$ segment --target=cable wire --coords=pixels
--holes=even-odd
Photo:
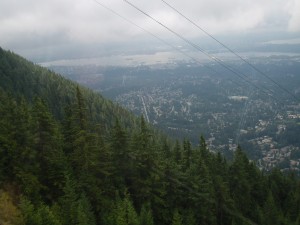
[[[293,94],[288,90],[273,79],[265,73],[263,72],[251,63],[242,57],[237,53],[226,45],[220,41],[211,34],[197,24],[192,20],[186,16],[178,10],[173,6],[168,3],[164,0],[161,0],[161,1],[176,12],[204,33],[229,51],[253,69],[260,74],[265,77],[280,88],[281,89],[291,96],[296,100],[299,102],[300,100]]]
[[[179,48],[176,47],[170,44],[156,35],[150,32],[132,21],[128,19],[112,9],[100,2],[96,0],[93,1],[109,11],[126,21],[132,25],[137,27],[160,41],[165,44],[177,51],[189,58],[198,63],[204,66],[200,61],[186,53]]]
[[[249,84],[253,86],[268,96],[270,96],[279,102],[281,102],[279,99],[274,96],[269,94],[269,93],[262,89],[258,86],[247,79],[245,79],[245,77],[248,78],[244,73],[238,72],[228,65],[226,65],[223,61],[216,57],[211,55],[204,50],[199,46],[187,39],[167,26],[150,15],[144,11],[139,8],[135,5],[127,0],[122,0],[125,2],[129,5],[137,10],[143,14],[148,17],[152,20],[157,23],[182,40],[190,45],[197,50],[201,52],[211,59],[212,60],[216,62],[225,68],[230,71],[237,76],[244,80]],[[271,90],[265,87],[263,88],[274,94],[274,91]],[[241,73],[242,74],[244,75],[242,77]]]
[[[161,42],[175,50],[187,57],[191,59],[195,62],[207,68],[217,75],[219,75],[221,74],[211,67],[205,64],[204,64],[194,57],[181,50],[181,49],[176,47],[172,45],[166,41],[162,39],[156,35],[145,29],[127,18],[123,16],[114,10],[102,3],[96,0],[93,1],[112,13],[124,20],[130,24],[137,27],[153,37],[157,39]],[[238,85],[242,85],[236,81],[232,79],[229,78],[227,79]]]

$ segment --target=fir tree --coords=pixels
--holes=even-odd
[[[139,224],[142,225],[154,225],[153,217],[152,212],[150,205],[151,204],[143,204],[143,206],[142,206],[139,218]]]
[[[180,225],[184,224],[182,222],[182,218],[178,210],[179,209],[175,209],[173,214],[172,225]]]

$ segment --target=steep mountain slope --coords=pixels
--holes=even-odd
[[[229,163],[219,154],[213,154],[208,150],[204,138],[200,137],[199,146],[193,148],[189,140],[178,141],[174,143],[150,127],[143,118],[134,118],[132,114],[104,99],[99,95],[47,70],[33,64],[12,53],[0,49],[0,224],[61,224],[142,225],[208,224],[215,225],[248,224],[300,224],[300,184],[293,174],[285,176],[278,170],[274,170],[270,175],[265,175],[250,162],[240,148],[236,150],[233,162]]]
[[[63,77],[48,70],[32,63],[13,53],[0,48],[0,77],[1,81],[0,86],[3,90],[12,93],[15,97],[22,96],[30,102],[33,102],[34,98],[39,97],[43,99],[47,104],[51,112],[57,119],[62,120],[64,113],[64,107],[74,101],[76,97],[76,90],[77,84],[64,78]],[[116,116],[127,125],[132,124],[134,117],[127,111],[108,100],[103,98],[100,94],[96,94],[87,88],[80,87],[80,91],[81,91],[87,104],[90,120],[96,123],[102,123],[111,126]]]

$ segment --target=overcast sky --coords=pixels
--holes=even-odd
[[[0,0],[0,46],[14,51],[30,59],[38,61],[69,58],[93,57],[108,54],[114,51],[125,49],[143,50],[147,49],[147,43],[155,44],[157,41],[143,31],[120,18],[98,4],[93,0]],[[300,0],[165,0],[209,32],[217,37],[248,36],[269,36],[268,42],[291,37],[295,38],[300,37]],[[175,12],[170,9],[160,0],[129,0],[134,4],[183,36],[192,40],[201,40],[203,34]],[[147,30],[168,41],[177,39],[170,33],[121,0],[97,0]],[[272,33],[279,37],[272,37]],[[175,43],[180,45],[180,40]]]

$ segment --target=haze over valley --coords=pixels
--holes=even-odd
[[[134,66],[130,65],[124,66],[106,66],[94,64],[78,65],[62,65],[50,66],[51,69],[65,76],[97,91],[138,115],[143,115],[148,122],[161,129],[174,138],[189,138],[194,144],[198,143],[200,134],[204,135],[212,151],[220,151],[230,158],[239,143],[244,148],[252,160],[256,161],[259,167],[269,170],[276,166],[282,169],[292,169],[299,170],[300,166],[300,144],[299,140],[300,124],[300,104],[285,92],[240,61],[227,59],[226,63],[240,71],[244,71],[249,77],[250,83],[220,66],[212,63],[205,63],[201,65],[186,61],[177,61],[167,58],[169,62],[144,63]],[[249,57],[249,60],[258,68],[266,73],[296,96],[300,95],[299,83],[300,59],[298,54],[290,55],[281,55]]]

